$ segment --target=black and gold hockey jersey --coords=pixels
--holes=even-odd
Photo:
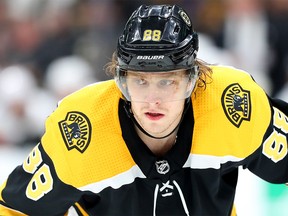
[[[46,131],[40,142],[32,151],[25,161],[13,171],[0,189],[0,215],[48,215],[199,215],[234,215],[233,205],[239,165],[247,168],[262,179],[275,183],[288,183],[287,139],[288,135],[288,105],[282,101],[269,98],[261,88],[256,84],[248,73],[228,67],[213,66],[213,80],[205,89],[199,89],[191,98],[192,102],[180,126],[176,143],[164,157],[156,157],[141,140],[136,133],[132,122],[123,110],[124,102],[121,98],[121,94],[113,80],[102,82],[88,86],[68,96],[60,102],[58,107],[46,120]]]

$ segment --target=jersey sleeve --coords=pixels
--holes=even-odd
[[[212,81],[205,90],[198,91],[198,96],[193,98],[193,108],[195,123],[193,134],[193,139],[192,150],[194,154],[209,156],[218,159],[223,173],[228,172],[242,165],[264,180],[274,183],[283,183],[288,182],[288,163],[287,148],[288,126],[288,104],[283,101],[277,100],[269,97],[266,93],[255,81],[250,74],[244,71],[229,67],[215,66],[213,68]]]
[[[270,102],[271,110],[271,120],[269,126],[266,131],[263,137],[262,145],[251,155],[247,158],[245,166],[252,172],[261,178],[272,183],[288,183],[288,150],[287,146],[288,134],[288,104],[285,102],[277,99],[273,99],[268,97]]]
[[[86,100],[94,90],[89,90],[93,87],[89,87],[64,99],[59,103],[57,108],[47,119],[45,123],[45,132],[41,139],[40,143],[34,147],[23,163],[14,169],[5,182],[0,188],[0,215],[9,215],[5,213],[10,211],[13,216],[16,211],[25,215],[64,215],[72,209],[76,209],[79,215],[84,215],[76,204],[80,202],[81,208],[86,209],[85,205],[90,206],[97,204],[98,195],[81,187],[92,183],[95,178],[90,177],[92,174],[97,175],[99,171],[91,172],[91,167],[96,166],[91,161],[95,156],[94,152],[87,154],[89,151],[88,145],[90,144],[92,131],[91,120],[86,116],[91,116],[89,103],[92,104],[91,100]],[[78,101],[84,96],[83,103]]]
[[[2,206],[0,209],[0,215],[5,211],[5,216],[9,212],[13,215],[22,213],[28,215],[64,215],[72,205],[78,201],[82,195],[82,193],[72,186],[64,183],[59,179],[55,170],[53,163],[49,157],[45,152],[41,144],[37,144],[22,165],[17,167],[9,176],[6,182],[3,184],[1,194],[1,202]]]

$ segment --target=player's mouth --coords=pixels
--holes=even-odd
[[[145,115],[148,119],[153,120],[158,120],[164,117],[164,114],[158,113],[146,112]]]

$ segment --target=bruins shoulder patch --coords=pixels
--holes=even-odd
[[[70,150],[74,148],[81,152],[82,153],[86,150],[90,143],[92,130],[91,124],[87,116],[80,112],[74,111],[72,112],[68,112],[64,120],[63,120],[58,123],[59,125],[62,136],[68,150]]]
[[[251,106],[250,91],[246,90],[243,89],[238,83],[234,83],[234,84],[229,85],[224,91],[221,98],[222,106],[226,115],[230,122],[238,128],[239,128],[243,120],[250,121],[251,111]]]

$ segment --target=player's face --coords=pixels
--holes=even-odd
[[[164,136],[170,133],[178,124],[181,118],[184,107],[184,100],[180,101],[165,102],[163,103],[155,101],[151,102],[143,103],[131,102],[132,111],[137,121],[145,131],[154,136],[159,137]]]
[[[170,133],[178,124],[181,118],[184,107],[185,96],[184,96],[187,90],[188,81],[184,70],[173,73],[169,72],[165,73],[138,73],[128,73],[126,81],[130,93],[132,110],[136,119],[143,129],[147,131],[150,134],[157,137],[164,136]]]

